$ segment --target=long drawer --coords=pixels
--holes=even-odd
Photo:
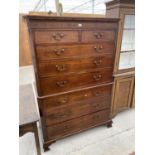
[[[111,84],[103,86],[82,91],[75,92],[66,94],[67,95],[61,95],[54,97],[50,97],[50,99],[45,99],[41,102],[42,112],[44,116],[45,118],[46,116],[46,125],[50,125],[56,123],[64,121],[77,117],[88,114],[93,112],[98,111],[102,109],[110,108],[111,100],[111,92],[112,86]]]
[[[66,93],[62,95],[57,95],[50,97],[42,98],[38,98],[40,106],[43,107],[43,110],[47,115],[55,108],[70,106],[73,104],[76,104],[80,102],[80,101],[87,100],[92,98],[99,97],[103,100],[108,98],[111,94],[112,91],[112,87],[113,83],[109,83],[107,84],[101,85],[97,87],[86,89],[69,93]]]
[[[113,82],[112,71],[113,73],[113,68],[106,68],[102,69],[90,72],[78,74],[71,74],[67,76],[65,75],[59,75],[55,77],[40,78],[40,87],[42,91],[41,92],[39,95],[48,95],[52,93],[56,93],[65,91],[72,90],[78,88],[94,85],[109,82]]]
[[[110,42],[105,42],[93,44],[87,44],[81,45],[83,44],[77,45],[79,44],[73,45],[66,45],[44,46],[40,45],[36,46],[36,51],[39,63],[40,62],[46,61],[48,60],[70,58],[70,59],[74,57],[84,57],[93,56],[102,55],[108,53],[112,54],[114,52],[115,48],[115,46],[114,41],[108,41]]]
[[[60,75],[68,73],[89,72],[88,71],[90,70],[100,68],[109,67],[113,67],[114,58],[113,55],[109,54],[104,56],[89,58],[77,59],[57,61],[53,61],[45,63],[42,63],[38,64],[39,68],[39,73],[41,77],[54,76]]]
[[[58,123],[75,118],[81,116],[95,112],[103,109],[110,108],[110,104],[111,98],[110,100],[111,95],[110,94],[106,96],[105,96],[102,98],[98,97],[89,99],[89,100],[82,101],[78,103],[74,104],[71,106],[60,108],[62,107],[57,108],[53,108],[53,109],[49,114],[48,112],[46,117],[45,115],[45,121],[47,126]],[[104,97],[104,101],[103,99]]]
[[[94,113],[93,113],[90,115],[83,116],[72,120],[57,124],[58,125],[53,125],[46,128],[47,134],[47,138],[50,140],[55,140],[62,137],[73,134],[74,133],[84,130],[86,130],[88,128],[96,126],[110,120],[110,109],[106,109],[108,110],[104,110]]]

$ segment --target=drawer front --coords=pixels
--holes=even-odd
[[[82,42],[94,42],[107,41],[111,41],[115,40],[115,32],[111,30],[106,30],[102,31],[83,31],[82,34]]]
[[[59,30],[61,31],[36,31],[35,34],[35,42],[36,44],[45,43],[69,43],[78,42],[79,38],[78,40],[78,32],[76,31],[63,31]]]
[[[46,115],[50,114],[53,110],[53,109],[62,107],[71,106],[73,105],[71,104],[76,104],[82,101],[84,101],[88,100],[92,98],[99,97],[103,100],[109,98],[110,95],[111,97],[112,87],[112,83],[104,85],[102,85],[97,87],[84,90],[80,91],[73,92],[71,93],[67,93],[63,95],[57,95],[52,97],[41,99],[39,97],[40,104],[41,104]]]
[[[105,122],[109,120],[110,118],[110,109],[106,110],[100,111],[99,112],[93,113],[90,115],[83,116],[76,119],[73,119],[69,121],[63,122],[65,123],[60,123],[56,125],[53,125],[49,127],[47,127],[47,136],[49,140],[52,139],[52,140],[57,139],[64,136],[70,135],[77,132],[84,130],[91,127],[96,126]]]
[[[75,74],[71,74],[67,76],[59,75],[61,76],[46,78],[40,78],[40,86],[42,91],[40,95],[48,95],[52,93],[56,93],[74,89],[83,87],[85,86],[89,86],[103,83],[108,82],[112,82],[113,80],[112,74],[113,70],[112,68],[104,68],[104,69],[97,71],[87,73]]]
[[[41,63],[37,66],[39,66],[39,73],[41,77],[54,76],[70,73],[87,72],[87,71],[99,68],[109,67],[113,67],[114,58],[113,55],[109,55],[111,54],[103,56],[90,58],[81,59],[83,58],[79,59],[62,61],[52,61],[48,63]]]
[[[82,21],[81,19],[78,21],[73,21],[73,20],[65,22],[59,21],[43,21],[43,22],[39,20],[34,20],[29,23],[29,25],[31,28],[46,29],[52,29],[50,28],[57,29],[77,29],[75,30],[80,29],[78,30],[87,29],[114,29],[116,30],[118,26],[117,22],[96,22],[92,21],[88,22],[86,21]]]
[[[69,45],[51,46],[42,46],[40,45],[36,46],[36,50],[39,62],[46,61],[53,59],[62,59],[66,58],[81,57],[81,56],[84,57],[99,55],[102,55],[108,53],[113,53],[115,48],[115,45],[113,41],[109,41],[111,42],[106,42],[93,44],[77,45]]]
[[[111,96],[110,94],[100,98],[101,97],[92,98],[84,101],[78,102],[80,103],[73,104],[70,106],[61,107],[57,108],[53,108],[51,112],[49,113],[46,112],[47,116],[45,117],[45,121],[47,126],[61,122],[72,119],[78,117],[88,114],[104,109],[110,108]],[[104,97],[104,101],[103,99]]]

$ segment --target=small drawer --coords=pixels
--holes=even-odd
[[[35,42],[36,44],[45,43],[69,43],[78,42],[79,38],[78,40],[78,32],[76,31],[63,31],[59,30],[61,31],[36,31],[35,34]]]
[[[75,133],[89,128],[101,124],[110,120],[110,109],[105,110],[101,111],[94,113],[93,113],[89,115],[84,116],[61,123],[47,127],[47,135],[48,139],[53,140],[55,140],[61,137]]]
[[[90,86],[94,85],[108,82],[112,82],[113,80],[112,71],[113,73],[113,68],[105,68],[103,69],[97,70],[90,72],[78,74],[74,73],[76,74],[65,75],[60,75],[55,77],[41,78],[40,79],[40,87],[42,91],[40,95],[39,93],[39,97],[41,95],[49,95],[52,93],[56,93],[74,89],[81,88],[86,86]]]
[[[114,56],[110,54],[106,54],[108,55],[98,57],[88,58],[75,59],[70,60],[54,61],[54,60],[50,62],[46,63],[41,63],[37,66],[39,66],[39,73],[40,77],[44,77],[53,76],[61,75],[70,73],[74,73],[85,72],[96,69],[107,67],[113,67],[114,57]]]
[[[102,31],[83,31],[82,34],[82,42],[98,42],[107,41],[111,41],[115,40],[115,31],[109,30],[106,30]]]
[[[36,46],[36,51],[39,62],[42,62],[55,59],[57,60],[61,59],[77,57],[88,57],[98,55],[109,54],[113,54],[115,49],[115,45],[114,41],[108,41],[110,42],[105,42],[93,44],[77,45],[64,45],[46,46],[40,45]]]

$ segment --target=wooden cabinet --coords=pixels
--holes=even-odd
[[[134,75],[130,75],[132,76],[117,77],[115,78],[114,87],[113,99],[112,110],[112,115],[115,116],[118,112],[128,109],[133,106],[134,102],[134,98],[133,94],[134,90]]]
[[[134,80],[135,60],[135,0],[112,0],[114,1],[107,2],[106,5],[106,16],[109,17],[113,17],[120,18],[118,32],[117,44],[116,49],[115,63],[114,68],[115,86],[113,90],[112,115],[114,115],[119,112],[134,106],[134,88],[133,90],[134,84]],[[131,75],[132,72],[132,77]]]
[[[130,72],[135,70],[135,0],[112,0],[114,1],[107,2],[106,5],[106,16],[109,17],[113,17],[120,18],[119,25],[118,34],[118,38],[116,50],[115,64],[114,68],[114,72],[115,74],[122,73]]]
[[[110,111],[112,95],[112,88],[114,81],[113,74],[113,70],[117,37],[118,23],[118,19],[102,18],[85,18],[55,17],[49,16],[45,17],[41,16],[32,16],[26,16],[30,33],[30,37],[32,46],[33,62],[35,71],[39,106],[44,140],[44,150],[47,150],[49,145],[55,141],[62,138],[85,130],[96,126],[106,124],[109,128],[112,124],[112,119],[111,121]]]

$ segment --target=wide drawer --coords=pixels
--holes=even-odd
[[[109,94],[108,96],[104,96],[105,99],[99,97],[93,98],[84,101],[78,102],[80,103],[73,104],[70,106],[55,108],[53,108],[52,112],[51,110],[49,115],[49,113],[45,113],[49,116],[46,116],[45,121],[47,126],[61,122],[75,118],[81,116],[95,112],[103,109],[110,108],[111,95]]]
[[[30,20],[29,27],[33,28],[42,29],[61,29],[59,30],[66,29],[70,29],[74,30],[73,29],[77,30],[78,28],[78,30],[89,29],[112,29],[116,30],[118,26],[118,23],[116,22],[110,21],[106,22],[108,21],[95,21],[97,22],[91,21],[86,21],[82,20],[82,18],[79,19],[81,20],[73,21],[74,19],[77,20],[74,18],[73,18],[69,21],[70,20],[64,21],[57,21],[51,20],[53,21],[48,20],[44,21],[40,20]],[[103,18],[102,18],[103,20],[105,19]]]
[[[38,98],[41,107],[43,107],[43,110],[46,115],[50,114],[53,109],[61,107],[70,106],[73,104],[76,104],[80,102],[81,101],[89,100],[90,98],[99,97],[103,100],[109,98],[109,97],[111,94],[112,88],[112,84],[114,83],[110,83],[102,85],[92,88],[90,88],[73,92],[69,93],[66,93],[62,95],[57,95],[50,97],[42,98]]]
[[[36,31],[35,34],[35,42],[36,44],[45,43],[66,43],[70,42],[68,43],[78,42],[79,38],[78,35],[78,31],[63,31],[59,30],[61,31]]]
[[[46,128],[47,132],[47,138],[50,140],[54,140],[65,136],[70,135],[74,133],[79,132],[88,128],[96,126],[104,123],[105,122],[110,120],[110,109],[106,109],[108,110],[105,110],[90,114],[90,115],[83,116],[72,120],[57,124],[58,125],[53,125],[49,127]]]
[[[82,42],[98,42],[107,41],[111,41],[115,40],[115,31],[111,30],[97,31],[91,31],[87,30],[89,31],[83,31],[82,34]]]
[[[47,60],[67,58],[80,57],[85,57],[97,55],[102,55],[108,53],[114,54],[113,53],[115,49],[115,46],[114,41],[108,41],[110,42],[105,42],[93,44],[77,45],[64,45],[46,46],[42,46],[40,45],[36,46],[37,57],[38,57],[39,62],[47,61]]]
[[[109,54],[107,55],[106,55],[98,57],[78,59],[56,61],[53,60],[53,61],[45,63],[42,63],[38,64],[39,68],[39,73],[41,77],[54,76],[70,73],[83,72],[88,72],[90,70],[100,68],[109,67],[113,67],[114,58],[113,55]]]
[[[112,74],[113,70],[113,68],[106,68],[102,69],[86,73],[76,74],[71,74],[67,76],[63,75],[59,75],[55,77],[41,78],[40,79],[40,87],[42,91],[40,95],[48,95],[52,93],[56,93],[66,91],[75,89],[80,88],[87,86],[95,85],[100,83],[112,82],[113,80]]]
[[[104,86],[86,90],[84,91],[80,91],[72,93],[68,93],[64,95],[60,95],[55,97],[51,97],[50,99],[44,99],[41,103],[41,105],[44,117],[46,117],[46,125],[50,125],[56,123],[68,120],[74,118],[91,113],[103,109],[110,108],[111,100],[111,94],[112,84],[108,85],[106,85]]]

